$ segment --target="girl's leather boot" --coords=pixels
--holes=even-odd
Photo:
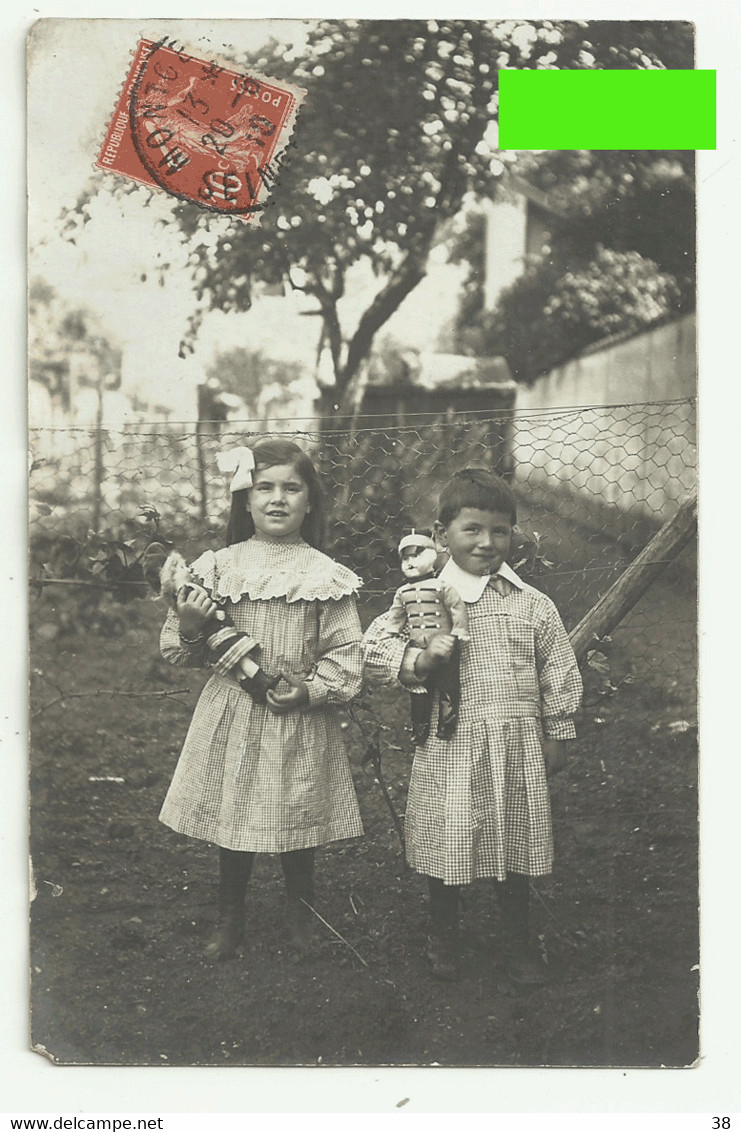
[[[235,958],[237,949],[244,939],[244,904],[247,885],[252,871],[255,854],[250,852],[242,852],[219,848],[219,913],[216,933],[206,948],[206,958],[218,961],[225,961]]]

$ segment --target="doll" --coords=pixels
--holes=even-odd
[[[456,648],[451,658],[428,679],[426,692],[411,695],[411,711],[413,739],[416,746],[423,745],[429,734],[432,706],[432,691],[439,692],[437,738],[450,739],[457,728],[460,695],[460,641],[469,641],[467,607],[454,588],[434,576],[437,552],[434,542],[430,536],[414,531],[401,539],[398,549],[402,572],[409,581],[397,590],[387,617],[386,630],[396,636],[406,627],[410,643],[419,648],[424,648],[436,634],[452,634],[456,639]]]
[[[236,629],[232,620],[223,608],[219,608],[205,624],[203,632],[205,645],[209,651],[211,664],[222,676],[230,671],[242,688],[257,702],[266,704],[266,692],[276,687],[280,680],[280,676],[269,677],[249,654],[259,647],[258,642]],[[172,609],[176,610],[177,596],[184,590],[194,589],[208,592],[207,588],[195,579],[182,556],[176,551],[172,551],[166,560],[160,573],[161,593]]]

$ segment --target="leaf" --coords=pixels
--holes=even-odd
[[[592,650],[587,653],[587,662],[590,668],[591,668],[600,675],[607,677],[610,672],[610,665],[609,661],[605,655],[597,650]]]
[[[371,762],[375,765],[380,764],[380,752],[378,744],[375,742],[369,742],[366,746],[360,765],[364,766]]]

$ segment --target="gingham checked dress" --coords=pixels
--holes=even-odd
[[[178,832],[230,849],[263,852],[286,852],[362,835],[363,829],[335,705],[348,701],[360,692],[362,670],[361,633],[354,596],[361,582],[354,573],[303,542],[288,544],[253,538],[222,550],[204,554],[190,567],[216,597],[227,598],[226,609],[237,627],[260,642],[261,653],[252,655],[269,675],[285,667],[308,682],[309,703],[303,708],[278,716],[241,689],[233,676],[214,671],[201,694],[159,819]],[[161,634],[161,654],[173,664],[205,668],[209,661],[204,646],[188,647],[179,637],[177,615],[170,612]]]
[[[509,872],[540,876],[551,872],[553,856],[550,804],[541,745],[542,736],[562,740],[575,736],[572,718],[581,698],[581,682],[574,654],[557,610],[550,599],[522,581],[506,565],[488,585],[478,578],[480,597],[467,600],[470,642],[461,644],[461,696],[458,728],[452,740],[436,738],[437,705],[434,701],[431,734],[424,746],[415,751],[406,810],[405,833],[408,860],[413,869],[449,884],[465,884],[483,876],[504,880]],[[401,637],[388,634],[385,613],[372,622],[364,637],[365,675],[370,686],[399,683],[412,690],[421,686],[412,670],[418,651]]]

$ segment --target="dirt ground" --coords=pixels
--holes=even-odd
[[[343,940],[317,920],[315,942],[307,955],[296,955],[284,941],[282,881],[277,857],[259,857],[248,895],[248,932],[243,954],[233,962],[215,965],[202,957],[215,915],[216,849],[174,834],[156,819],[204,676],[171,668],[156,653],[161,610],[146,600],[121,607],[104,601],[96,631],[74,631],[62,614],[72,595],[51,587],[32,603],[32,675],[31,842],[36,893],[31,912],[32,1042],[59,1063],[113,1065],[318,1065],[685,1066],[698,1057],[697,763],[692,651],[694,620],[690,572],[680,572],[648,593],[614,639],[614,680],[634,674],[613,696],[588,696],[567,770],[552,782],[556,870],[533,884],[533,920],[549,971],[548,985],[522,994],[508,984],[498,958],[498,918],[491,885],[479,881],[463,893],[463,978],[450,986],[431,981],[422,952],[427,927],[423,881],[405,868],[400,843],[371,766],[361,766],[366,738],[348,718],[346,735],[367,836],[317,852],[317,911]],[[389,692],[373,697],[375,715],[383,722],[383,772],[397,809],[402,812],[411,759],[405,696]],[[563,594],[567,624],[573,624],[578,602]],[[98,689],[126,690],[127,696],[90,695]],[[153,688],[180,694],[154,700]]]

